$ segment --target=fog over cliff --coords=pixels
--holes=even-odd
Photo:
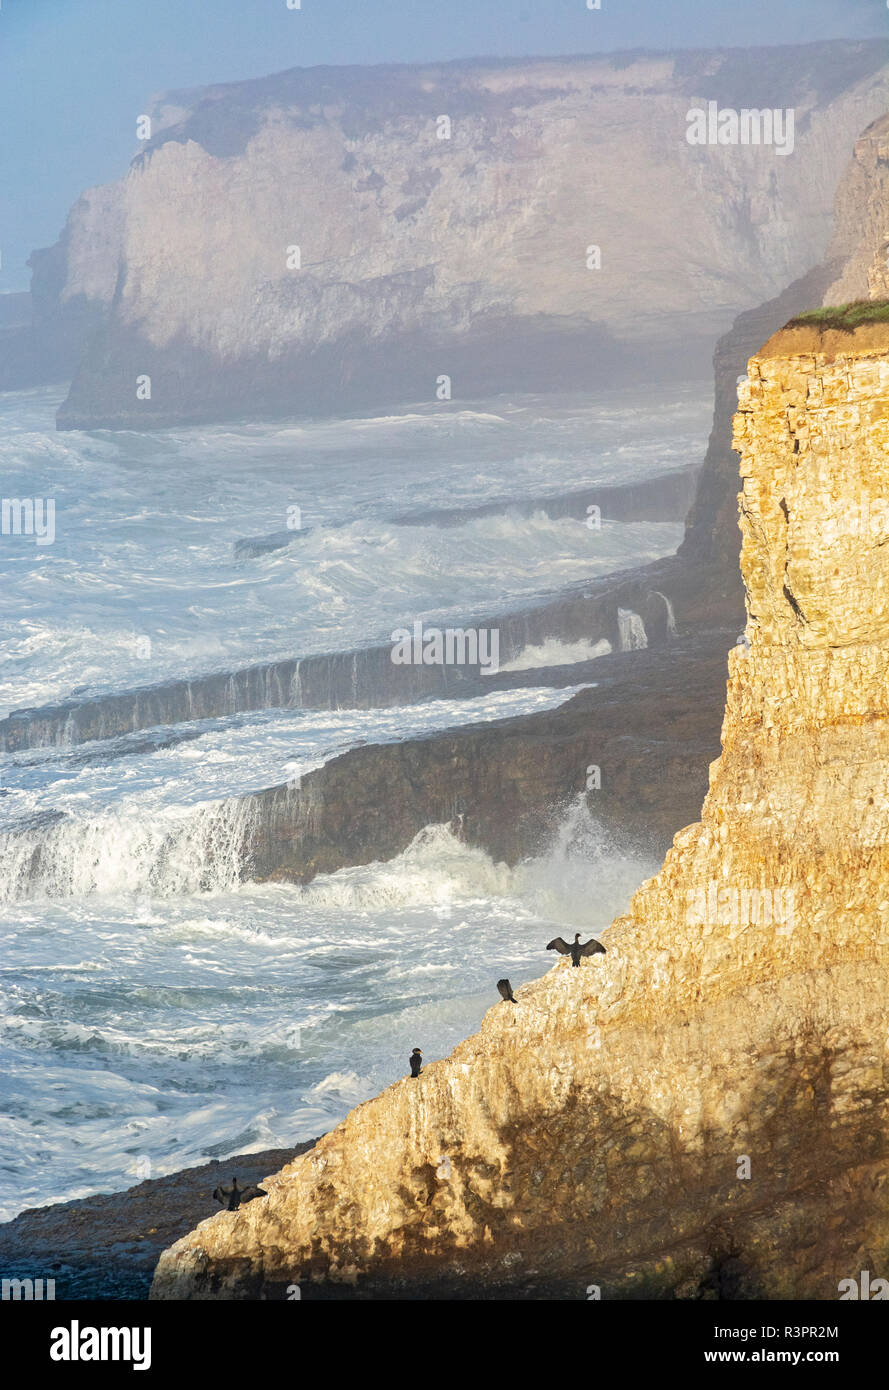
[[[74,203],[57,244],[32,253],[32,292],[0,296],[0,581],[0,1259],[5,1277],[51,1271],[63,1299],[129,1297],[163,1299],[465,1299],[665,1300],[707,1299],[833,1299],[844,1285],[889,1287],[889,926],[889,552],[883,500],[889,490],[889,45],[845,40],[790,47],[305,68],[135,100],[118,67],[103,70],[135,149]],[[778,37],[782,0],[750,0],[743,12],[710,7],[725,36]],[[169,29],[184,81],[266,68],[211,41],[204,67]],[[340,44],[334,0],[319,12],[338,62],[353,58],[361,25],[394,24],[395,0],[362,9]],[[579,931],[606,946],[575,969],[546,945]],[[215,1215],[215,1183],[263,1181],[263,1196]],[[150,93],[162,81],[145,26],[131,41]],[[319,56],[303,43],[275,50],[268,66]],[[813,36],[819,0],[786,0]],[[446,40],[415,6],[436,53]],[[765,137],[744,145],[739,112]],[[46,75],[55,113],[68,99]],[[227,0],[212,0],[217,39]]]
[[[165,95],[151,109],[151,134],[121,181],[86,192],[71,211],[59,244],[33,257],[36,328],[25,332],[44,344],[32,373],[77,374],[58,419],[61,427],[133,427],[254,415],[370,410],[435,398],[446,375],[455,401],[503,391],[573,389],[705,369],[714,342],[737,312],[771,297],[824,258],[835,192],[856,136],[884,109],[886,44],[838,41],[788,48],[395,66],[294,69],[268,78]],[[766,145],[689,145],[687,112],[714,101],[722,108],[772,108],[795,112],[792,155]],[[0,384],[20,384],[28,370],[22,338],[12,364],[0,349]],[[148,376],[151,394],[137,395],[137,378]]]

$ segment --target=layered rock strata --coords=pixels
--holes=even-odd
[[[771,296],[824,257],[835,190],[856,135],[884,109],[886,46],[870,40],[778,48],[373,67],[297,69],[257,80],[170,94],[151,110],[152,128],[124,179],[86,193],[73,210],[59,246],[35,260],[35,285],[46,286],[61,332],[82,324],[82,356],[59,426],[143,428],[232,417],[376,410],[401,402],[435,401],[440,376],[449,375],[455,402],[503,391],[594,389],[616,381],[642,381],[703,367],[714,337],[736,311]],[[794,110],[793,147],[688,144],[688,113],[713,101],[722,109]],[[40,315],[40,341],[52,344],[49,320]]]
[[[780,333],[750,363],[734,427],[743,480],[741,564],[747,593],[747,644],[732,652],[722,745],[699,822],[678,833],[659,874],[644,884],[606,936],[608,951],[574,971],[567,960],[488,1013],[480,1030],[417,1079],[396,1082],[269,1181],[270,1196],[239,1213],[216,1216],[163,1254],[152,1285],[155,1298],[276,1297],[293,1281],[316,1293],[553,1293],[582,1299],[594,1283],[608,1296],[713,1294],[730,1274],[733,1295],[832,1299],[843,1278],[889,1273],[889,798],[889,567],[883,499],[889,492],[889,335],[877,326],[856,334]]]
[[[826,259],[767,302],[738,316],[731,329],[719,340],[714,356],[715,394],[713,426],[694,501],[686,522],[686,535],[678,554],[685,559],[712,568],[718,584],[733,588],[738,581],[737,561],[740,542],[737,526],[737,455],[733,449],[731,423],[737,397],[737,382],[744,374],[747,360],[763,342],[795,316],[817,305],[833,305],[889,295],[889,116],[883,115],[868,127],[854,145],[853,156],[840,183],[835,201],[834,230]]]

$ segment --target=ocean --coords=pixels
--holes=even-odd
[[[339,871],[302,886],[242,882],[243,794],[298,776],[353,747],[558,707],[578,686],[503,689],[471,697],[365,710],[266,710],[176,726],[175,736],[47,748],[0,756],[0,1213],[126,1186],[212,1157],[293,1144],[329,1129],[353,1106],[404,1073],[413,1046],[432,1061],[477,1027],[503,974],[516,986],[551,967],[545,943],[561,930],[603,931],[653,866],[626,853],[580,804],[557,826],[542,857],[509,868],[457,841],[447,826],[429,826],[394,860]],[[641,481],[701,461],[713,410],[710,383],[647,398],[614,391],[596,401],[498,400],[472,410],[435,407],[382,418],[129,432],[55,433],[53,415],[63,393],[47,389],[0,395],[2,496],[54,501],[54,540],[42,546],[34,535],[0,534],[0,712],[290,656],[348,650],[388,640],[394,627],[522,607],[540,595],[674,552],[683,532],[676,522],[606,522],[597,530],[526,503],[584,487]],[[591,649],[552,642],[523,654],[515,669],[586,660]],[[237,545],[255,537],[271,537],[270,548]]]

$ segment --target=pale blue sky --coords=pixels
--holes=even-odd
[[[119,177],[138,148],[134,123],[150,95],[166,89],[258,76],[298,65],[443,60],[474,55],[511,56],[584,53],[628,48],[719,47],[798,43],[837,37],[889,36],[889,11],[884,0],[605,0],[600,11],[588,11],[585,0],[303,0],[300,11],[287,10],[286,0],[1,0],[0,19],[0,291],[27,288],[29,278],[25,263],[31,249],[56,240],[69,207],[84,188]]]

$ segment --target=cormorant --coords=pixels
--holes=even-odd
[[[515,1004],[517,1001],[514,996],[510,982],[507,977],[497,981],[497,987],[501,996],[504,1001],[510,1001]]]
[[[422,1068],[422,1054],[420,1048],[414,1048],[409,1059],[411,1076],[415,1078],[420,1075]]]
[[[213,1198],[228,1210],[233,1211],[238,1209],[239,1205],[258,1197],[268,1195],[260,1186],[248,1186],[244,1188],[240,1188],[236,1177],[232,1177],[232,1184],[230,1188],[219,1186],[213,1190]]]
[[[569,944],[560,936],[548,943],[546,950],[555,950],[564,955],[571,955],[573,967],[579,967],[581,958],[599,953],[605,953],[606,949],[601,943],[593,938],[581,946],[580,941],[580,932],[575,934],[574,943]]]

